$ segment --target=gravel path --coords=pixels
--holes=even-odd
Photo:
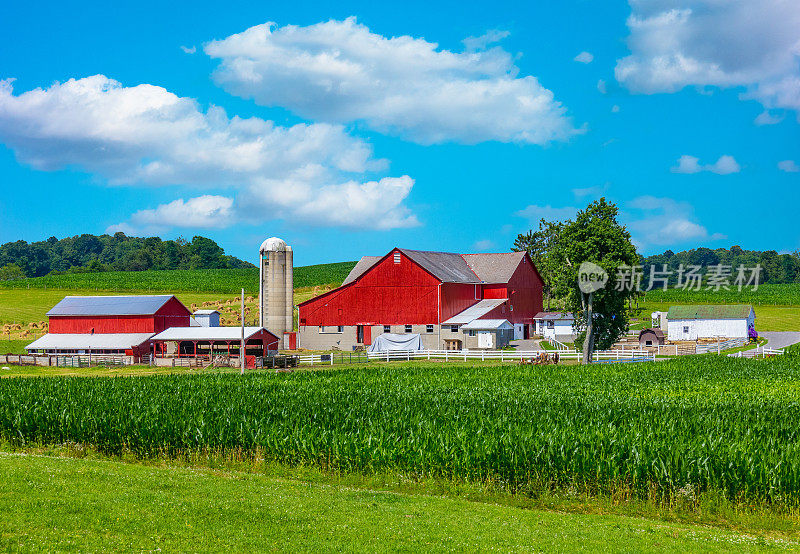
[[[766,346],[768,348],[779,349],[800,342],[800,332],[763,332],[759,334],[768,339]]]

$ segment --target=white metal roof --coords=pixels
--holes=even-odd
[[[241,327],[171,327],[152,337],[153,341],[182,341],[186,340],[211,341],[241,340]],[[265,328],[261,327],[251,327],[245,326],[245,338],[246,340]]]
[[[507,301],[507,297],[500,299],[485,299],[479,301],[468,308],[445,321],[441,323],[445,325],[465,324],[479,318]]]
[[[145,342],[154,334],[150,333],[108,333],[82,334],[48,333],[25,347],[28,350],[38,349],[55,350],[110,350],[129,349]]]
[[[486,330],[509,329],[513,329],[513,325],[506,319],[476,319],[460,327],[463,330]]]
[[[214,313],[221,313],[217,310],[205,309],[199,309],[201,310],[197,310],[192,314],[195,315],[210,315]]]
[[[292,251],[291,247],[287,245],[285,241],[279,238],[275,237],[271,237],[265,240],[264,240],[260,247],[260,252],[262,253],[268,251]]]

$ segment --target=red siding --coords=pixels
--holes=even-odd
[[[467,284],[445,283],[442,286],[442,316],[441,321],[445,321],[473,305],[481,299],[482,290],[482,285],[478,284]],[[438,321],[435,319],[428,322],[429,323]]]
[[[542,298],[543,290],[543,283],[530,258],[526,255],[512,276],[507,286],[508,290],[509,304],[513,305],[513,311],[506,310],[504,319],[508,319],[512,323],[533,323],[533,316],[542,310],[543,302]]]
[[[487,284],[483,285],[484,299],[499,299],[508,297],[508,289],[506,284]]]
[[[310,326],[327,325],[376,325],[429,324],[437,321],[439,280],[401,253],[401,263],[395,265],[393,251],[355,282],[308,301],[299,307],[301,324]]]
[[[190,323],[190,312],[182,303],[173,297],[162,306],[155,314],[149,315],[76,316],[49,316],[49,332],[58,333],[158,333],[170,327],[188,327]]]

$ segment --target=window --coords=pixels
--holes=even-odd
[[[684,326],[683,328],[683,332],[684,334],[688,334],[689,332],[689,326]]]
[[[513,304],[509,304],[509,311],[513,312]]]
[[[395,252],[394,257],[394,263],[396,264],[400,264],[401,262],[401,255],[399,252]]]
[[[431,325],[426,325],[426,333],[433,333],[434,331],[434,327],[431,323]]]
[[[383,333],[391,333],[391,326],[388,325],[384,325],[383,328]]]
[[[469,332],[469,336],[472,337],[476,336],[475,335],[475,331],[474,330],[470,330]]]
[[[319,333],[323,334],[324,333],[343,333],[344,329],[344,326],[319,326]]]
[[[405,333],[411,333],[412,331],[412,325],[407,324],[404,328],[405,328]]]
[[[451,332],[458,332],[459,330],[459,326],[457,325],[451,325],[450,328]]]
[[[343,333],[344,331],[344,326],[337,326],[337,332],[339,333]]]
[[[646,346],[652,346],[652,340],[646,340],[645,342]]]
[[[549,329],[553,329],[554,327],[554,321],[552,320],[548,320],[547,323],[547,328]]]

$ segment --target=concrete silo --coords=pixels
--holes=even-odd
[[[260,271],[260,284],[259,299],[260,325],[277,336],[283,343],[284,332],[289,332],[293,330],[293,256],[292,249],[281,238],[273,237],[265,240],[260,247],[259,265]]]

